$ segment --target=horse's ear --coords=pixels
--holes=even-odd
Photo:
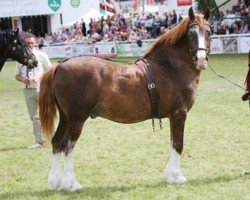
[[[189,10],[189,17],[191,21],[194,21],[195,16],[194,15],[193,9],[192,6]]]
[[[210,18],[210,8],[207,6],[205,11],[204,18],[206,21]]]
[[[15,36],[17,36],[19,32],[19,28],[17,28],[17,30],[15,32]]]

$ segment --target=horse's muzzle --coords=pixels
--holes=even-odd
[[[208,61],[208,57],[206,52],[202,50],[201,51],[197,51],[197,53],[194,58],[194,61],[197,69],[200,70],[205,70],[207,67]]]
[[[207,68],[208,60],[207,58],[203,59],[195,59],[195,62],[194,60],[197,69],[200,70],[205,70]]]

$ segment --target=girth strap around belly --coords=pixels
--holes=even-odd
[[[156,86],[150,65],[147,61],[146,59],[139,59],[134,63],[137,65],[141,68],[147,81],[147,87],[150,101],[151,113],[152,123],[153,129],[154,131],[154,118],[158,118],[160,121],[160,128],[162,129],[161,115],[160,110],[160,105],[159,96],[157,91]]]

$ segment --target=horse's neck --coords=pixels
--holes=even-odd
[[[161,70],[161,67],[165,71],[171,70],[170,68],[175,71],[178,72],[182,73],[184,75],[188,75],[193,74],[193,76],[199,76],[199,72],[195,67],[192,56],[190,52],[189,47],[187,40],[184,38],[180,40],[177,43],[172,46],[165,45],[163,44],[156,49],[147,59],[148,60],[157,65]]]
[[[7,39],[4,35],[0,34],[0,53],[2,54],[6,49],[6,45]]]
[[[193,89],[196,90],[198,86],[200,75],[200,71],[196,70],[192,57],[189,51],[189,46],[185,40],[181,40],[174,45],[170,47],[166,45],[159,46],[155,51],[155,53],[149,56],[147,59],[153,66],[152,70],[154,71],[153,73],[157,76],[156,74],[163,74],[157,81],[162,81],[168,84],[172,84],[182,88],[193,85],[192,86]]]
[[[0,73],[1,71],[3,66],[6,60],[6,56],[5,54],[7,53],[5,53],[7,46],[6,47],[7,40],[3,34],[0,34]]]

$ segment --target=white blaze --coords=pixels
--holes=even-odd
[[[206,56],[207,58],[206,52],[205,50],[198,50],[197,53],[197,66],[199,70],[204,69],[207,67],[207,63]],[[199,27],[197,26],[195,30],[196,30],[198,37],[198,49],[206,49],[205,44],[205,34],[201,34]]]

